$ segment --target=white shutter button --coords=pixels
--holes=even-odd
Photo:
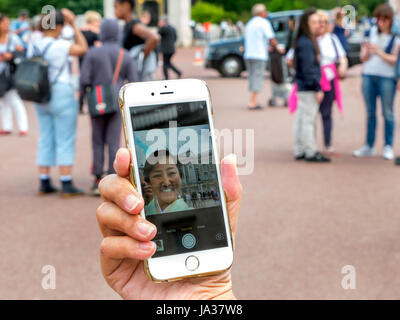
[[[193,256],[190,256],[186,259],[185,263],[185,267],[186,265],[187,270],[191,271],[195,271],[199,266],[199,261],[197,257]]]

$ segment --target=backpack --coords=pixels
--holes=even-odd
[[[284,82],[284,78],[282,60],[282,54],[275,50],[270,53],[270,59],[269,59],[271,74],[271,79],[274,83],[278,84],[282,84]]]
[[[113,79],[111,84],[94,86],[87,88],[86,96],[88,104],[89,114],[93,117],[99,116],[116,112],[119,109],[118,100],[115,93],[116,91],[116,86],[120,72],[124,57],[124,49],[120,49],[116,65],[114,71]]]
[[[14,86],[21,98],[24,100],[40,103],[46,103],[50,101],[51,95],[51,84],[49,80],[49,72],[48,70],[49,66],[48,62],[43,58],[49,48],[56,40],[49,42],[42,53],[36,54],[32,57],[28,59],[24,59],[18,64],[13,78],[14,82]],[[63,65],[54,81],[55,82],[60,75],[65,65]],[[37,53],[36,47],[34,49]]]

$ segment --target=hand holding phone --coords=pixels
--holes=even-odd
[[[153,282],[169,282],[193,277],[208,276],[222,273],[230,268],[233,262],[233,246],[225,195],[222,184],[216,137],[213,125],[211,100],[209,91],[204,81],[193,79],[143,82],[126,84],[122,87],[119,95],[121,114],[126,146],[131,155],[129,180],[138,193],[145,198],[146,204],[140,213],[141,218],[155,225],[158,230],[152,241],[156,244],[156,251],[144,263],[145,271]],[[144,182],[151,187],[151,193],[147,195]]]
[[[104,203],[97,209],[97,217],[104,239],[102,243],[100,256],[102,272],[107,283],[124,299],[211,299],[215,298],[224,299],[234,299],[232,288],[230,270],[217,275],[195,279],[186,279],[176,282],[158,284],[151,281],[144,271],[144,261],[153,255],[156,248],[152,240],[155,235],[155,228],[146,235],[142,235],[138,228],[140,223],[145,223],[150,230],[153,226],[139,215],[144,205],[142,198],[133,187],[127,178],[130,173],[131,157],[128,149],[120,149],[117,154],[114,166],[117,174],[105,177],[101,182],[99,187]],[[236,164],[236,159],[232,154],[221,160],[221,171],[222,183],[226,196],[226,201],[231,231],[234,240],[241,201],[242,189],[237,173]]]

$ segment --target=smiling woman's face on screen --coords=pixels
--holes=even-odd
[[[157,198],[160,205],[162,209],[166,206],[177,200],[181,184],[181,179],[178,168],[176,163],[172,157],[168,155],[159,157],[159,162],[153,166],[149,174],[149,182],[151,186],[152,190],[154,194]]]

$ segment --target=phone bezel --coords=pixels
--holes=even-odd
[[[157,282],[162,281],[171,281],[185,278],[218,273],[226,270],[231,267],[233,260],[233,253],[232,238],[226,204],[225,194],[223,190],[221,177],[218,146],[215,135],[212,114],[212,108],[209,90],[204,81],[193,79],[184,79],[182,80],[174,80],[133,83],[125,85],[120,91],[121,111],[123,115],[123,121],[126,144],[132,155],[132,159],[136,159],[136,153],[131,120],[130,108],[137,106],[148,106],[175,103],[181,103],[197,101],[206,101],[208,117],[211,132],[213,152],[215,159],[219,190],[221,197],[222,208],[226,233],[228,243],[227,247],[178,254],[148,259],[146,263],[148,273],[152,280]],[[139,193],[142,194],[140,182],[138,166],[136,161],[132,161],[131,168],[133,175],[134,183]],[[199,268],[195,271],[190,271],[186,269],[185,262],[188,256],[196,256],[200,262]],[[139,214],[145,219],[144,210]],[[173,92],[168,94],[161,94],[161,92]],[[168,268],[164,267],[168,264]]]

